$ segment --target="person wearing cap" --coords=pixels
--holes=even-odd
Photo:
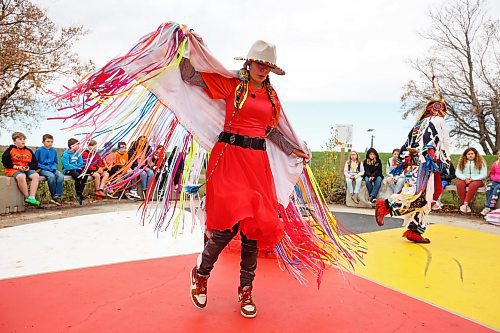
[[[276,143],[285,152],[307,160],[309,156],[286,140],[276,128],[280,117],[281,105],[276,92],[270,82],[270,73],[284,76],[285,72],[276,65],[276,50],[275,46],[259,39],[252,45],[246,58],[235,58],[244,61],[243,67],[238,73],[238,78],[228,78],[216,73],[197,73],[186,57],[181,62],[181,74],[184,81],[203,87],[210,98],[224,100],[226,107],[226,115],[223,130],[211,153],[207,168],[206,199],[206,228],[212,232],[200,257],[199,264],[191,270],[191,298],[195,307],[204,308],[207,303],[207,281],[219,255],[225,247],[239,231],[241,238],[241,264],[238,294],[242,316],[252,318],[256,316],[257,310],[252,298],[252,291],[259,248],[273,247],[283,237],[284,231],[277,213],[278,204],[265,144],[266,137]]]
[[[397,166],[393,169],[392,174],[397,177],[402,171],[405,176],[405,182],[400,193],[395,193],[387,200],[377,200],[375,214],[376,222],[381,227],[384,223],[384,217],[389,214],[393,216],[404,216],[404,225],[408,227],[402,236],[413,243],[430,243],[429,239],[422,236],[428,226],[428,215],[431,210],[432,203],[437,200],[443,191],[440,174],[442,168],[449,164],[449,140],[444,118],[446,114],[447,107],[439,89],[436,78],[433,78],[434,92],[435,94],[425,106],[416,123],[411,130],[405,143],[401,148],[397,162]]]

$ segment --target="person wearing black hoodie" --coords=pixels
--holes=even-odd
[[[375,203],[383,180],[382,163],[379,157],[378,152],[373,148],[369,148],[366,154],[366,158],[363,163],[364,168],[365,172],[364,177],[365,182],[369,195],[369,200],[371,203]]]

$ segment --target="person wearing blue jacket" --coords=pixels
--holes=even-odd
[[[51,195],[51,202],[59,206],[61,205],[61,199],[62,195],[64,178],[62,173],[57,170],[58,160],[57,152],[53,146],[54,141],[53,136],[49,134],[45,134],[42,138],[43,146],[38,148],[35,152],[35,156],[38,161],[38,167],[40,170],[39,175],[46,177]]]
[[[78,152],[79,144],[78,140],[74,138],[68,139],[68,149],[65,150],[61,158],[63,174],[70,175],[73,179],[75,183],[76,198],[77,202],[81,205],[83,204],[83,193],[87,180],[88,176],[83,173],[84,165],[83,159],[80,153]]]

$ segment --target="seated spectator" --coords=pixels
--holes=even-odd
[[[53,136],[49,134],[45,134],[42,138],[43,146],[38,148],[35,153],[38,162],[39,174],[45,177],[47,181],[51,195],[51,202],[59,206],[62,206],[62,198],[64,178],[63,174],[57,169],[58,163],[58,156],[57,152],[53,146],[54,141]]]
[[[104,192],[104,186],[107,179],[109,175],[105,169],[105,165],[103,160],[100,154],[96,151],[97,143],[95,140],[90,140],[88,144],[87,149],[83,152],[82,156],[85,166],[87,166],[87,170],[86,175],[93,177],[96,192],[95,193],[96,198],[102,198],[106,196]]]
[[[347,188],[352,200],[356,203],[359,203],[359,192],[361,187],[362,179],[364,172],[364,167],[359,155],[356,151],[352,150],[350,153],[349,160],[345,162],[344,172]]]
[[[156,147],[153,157],[150,162],[150,168],[155,174],[155,180],[157,185],[158,191],[158,197],[162,200],[164,193],[164,185],[168,177],[168,170],[165,166],[166,158],[166,150],[162,144]]]
[[[104,161],[110,177],[111,177],[118,173],[122,168],[128,164],[127,146],[125,142],[119,142],[116,151],[107,153],[104,158]]]
[[[116,181],[122,178],[127,179],[133,174],[133,170],[129,167],[129,159],[127,149],[127,144],[124,142],[119,142],[117,146],[117,150],[104,158],[106,164],[109,169],[109,177],[114,179],[111,181]],[[141,198],[137,193],[135,189],[131,189],[126,191],[125,190],[125,195],[128,199],[133,200],[137,200]],[[113,194],[108,195],[113,198],[117,197]]]
[[[184,168],[184,154],[183,152],[179,153],[177,152],[178,148],[179,147],[175,146],[170,154],[167,162],[168,168],[174,175],[173,183],[176,188],[177,188],[180,182],[181,178]],[[173,163],[175,157],[175,161],[179,161],[174,164]],[[176,156],[179,155],[178,157]]]
[[[449,166],[443,165],[440,175],[441,179],[441,182],[443,190],[449,185],[451,184],[452,180],[456,178],[455,173],[455,169],[453,164],[451,160],[449,160]],[[442,196],[442,194],[441,194],[432,206],[433,211],[434,210],[438,210],[443,208],[443,206],[440,200]]]
[[[373,148],[369,148],[366,154],[366,158],[363,163],[364,169],[365,170],[364,177],[365,182],[369,195],[369,200],[371,203],[375,203],[382,183],[383,178],[382,167],[382,163],[379,157],[378,152]]]
[[[112,142],[105,142],[103,149],[99,152],[102,158],[104,165],[104,170],[107,173],[107,177],[102,177],[101,184],[107,188],[108,179],[114,175],[118,169],[113,169],[116,161],[116,156],[113,150],[113,146]],[[111,191],[107,191],[107,196],[111,198],[117,198]]]
[[[497,154],[497,161],[493,162],[489,177],[491,182],[488,185],[486,189],[486,202],[485,207],[481,213],[485,217],[491,210],[495,209],[496,204],[499,196],[500,196],[500,151]]]
[[[403,187],[405,180],[405,176],[403,172],[401,175],[395,176],[391,173],[397,166],[397,161],[400,151],[401,150],[396,148],[392,152],[392,157],[387,161],[386,168],[386,173],[387,177],[384,179],[384,183],[388,185],[391,189],[393,193],[399,193]]]
[[[129,160],[133,160],[132,169],[140,168],[141,170],[139,174],[140,178],[141,185],[145,196],[147,189],[153,180],[154,172],[149,166],[146,161],[148,156],[151,156],[152,150],[145,136],[140,136],[136,141],[132,143],[128,151]]]
[[[105,167],[104,165],[104,170],[108,171],[108,175],[110,178],[113,174],[111,173],[111,169],[112,169],[116,161],[116,156],[112,148],[112,143],[107,141],[104,145],[103,149],[99,152],[103,160]],[[105,181],[102,182],[106,183]]]
[[[14,178],[20,191],[25,198],[25,202],[34,206],[39,206],[40,202],[35,197],[39,182],[39,175],[36,171],[38,168],[38,163],[35,156],[31,150],[25,146],[26,136],[20,132],[14,132],[12,135],[13,144],[2,154],[2,163],[4,167],[4,172],[6,176]],[[27,177],[31,180],[29,191],[28,190]]]
[[[78,151],[79,147],[79,143],[77,139],[73,138],[68,140],[68,148],[63,152],[61,160],[62,166],[63,174],[68,175],[72,177],[75,183],[76,200],[82,206],[84,198],[83,193],[88,176],[83,173],[84,169],[84,165],[82,156]]]
[[[457,192],[462,204],[460,207],[460,211],[464,213],[470,213],[471,211],[469,204],[473,199],[478,189],[484,185],[483,181],[487,175],[487,168],[486,163],[475,148],[467,148],[460,157],[456,170],[456,179]]]

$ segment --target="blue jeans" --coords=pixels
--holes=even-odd
[[[396,182],[392,184],[388,183],[386,183],[391,189],[393,193],[397,193],[401,192],[405,182],[405,178],[403,177],[399,178],[393,178],[397,181]]]
[[[499,182],[494,181],[489,184],[488,185],[486,189],[486,207],[489,208],[494,209],[500,193],[500,182]]]
[[[382,182],[382,178],[381,176],[377,176],[374,180],[372,185],[372,183],[369,179],[369,177],[365,176],[364,178],[365,182],[368,192],[371,197],[376,198],[380,189]]]
[[[142,189],[145,191],[153,179],[154,171],[148,168],[140,172]]]
[[[43,171],[40,171],[40,175],[45,177],[47,180],[50,192],[52,197],[58,196],[62,196],[63,188],[64,177],[62,173],[60,171],[56,170],[53,172],[45,170],[41,170]]]
[[[353,180],[349,178],[346,178],[346,183],[349,194],[357,194],[361,191],[360,190],[362,179],[363,178],[359,177],[354,180]]]

